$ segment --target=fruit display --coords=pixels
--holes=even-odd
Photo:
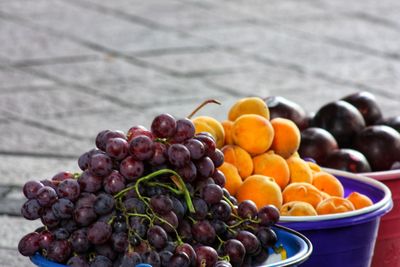
[[[226,177],[225,188],[241,203],[251,200],[260,208],[266,205],[272,205],[280,209],[281,215],[288,216],[306,216],[330,214],[351,211],[365,207],[357,202],[361,199],[368,199],[367,196],[354,192],[359,197],[345,198],[344,189],[339,180],[334,176],[324,171],[315,163],[301,159],[298,152],[301,146],[301,132],[295,122],[290,119],[281,117],[269,118],[272,114],[276,115],[287,108],[299,109],[300,106],[291,104],[282,98],[268,98],[264,100],[257,97],[247,97],[239,100],[229,109],[227,119],[212,127],[210,134],[224,141],[221,150],[224,156],[224,163],[218,168]],[[318,143],[309,142],[314,146],[311,150],[319,151],[320,147],[326,144],[333,149],[337,149],[338,145],[334,137],[324,129],[316,130],[318,137]],[[303,122],[306,120],[304,112],[298,110],[284,113]],[[202,132],[205,127],[196,124],[196,132]],[[271,112],[267,104],[275,103],[273,108],[280,107]],[[330,150],[324,150],[319,157],[324,157],[329,154]],[[223,139],[220,133],[221,126],[225,130]],[[309,135],[314,136],[313,132],[309,131]],[[369,207],[373,201],[368,201]],[[199,120],[205,120],[204,116]],[[307,127],[304,131],[311,129]]]
[[[301,118],[293,121],[308,121],[307,128],[301,123],[296,123],[301,129],[301,143],[298,152],[302,158],[312,158],[322,166],[357,173],[371,172],[391,170],[400,168],[400,116],[384,117],[374,95],[368,92],[357,92],[342,98],[342,99],[325,104],[311,116],[307,116],[305,111],[298,105],[286,99],[280,102],[292,103],[276,111],[273,116],[292,119],[293,113],[302,114]],[[271,97],[264,101],[273,108]]]
[[[27,199],[21,209],[21,214],[28,220],[40,219],[43,226],[23,236],[18,245],[19,252],[26,257],[39,253],[49,260],[72,266],[134,266],[139,263],[148,263],[154,267],[163,266],[217,266],[254,266],[265,262],[269,256],[268,249],[283,250],[276,246],[277,237],[272,227],[279,219],[279,210],[282,200],[276,201],[276,207],[265,202],[246,200],[249,192],[262,183],[273,199],[282,189],[273,181],[266,180],[260,175],[248,176],[243,184],[241,179],[254,171],[244,168],[238,170],[224,162],[224,154],[237,164],[253,164],[254,155],[264,153],[272,145],[287,156],[298,148],[299,133],[293,147],[286,147],[273,140],[274,127],[284,127],[268,122],[268,108],[259,115],[239,116],[232,125],[233,141],[243,145],[247,149],[232,148],[218,149],[225,140],[224,127],[218,122],[206,117],[193,118],[193,122],[186,118],[177,120],[169,114],[161,114],[153,119],[150,130],[142,126],[133,126],[126,132],[106,130],[99,133],[96,138],[96,147],[80,156],[77,161],[82,173],[59,172],[50,179],[26,182],[22,190]],[[257,136],[266,135],[262,142],[249,142],[251,135]],[[280,185],[284,186],[289,178],[287,173]],[[233,197],[237,190],[240,203]],[[245,129],[251,124],[251,132]],[[239,107],[238,114],[245,112]],[[195,134],[195,129],[202,130]]]

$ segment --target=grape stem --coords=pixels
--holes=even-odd
[[[184,193],[168,185],[163,183],[153,182],[148,182],[147,185],[152,186],[158,186],[166,188],[172,192],[177,195],[181,195]]]
[[[133,213],[126,213],[127,216],[134,216],[141,217],[145,218],[149,220],[149,222],[152,222],[152,220],[149,216],[145,214]]]
[[[186,117],[189,119],[191,119],[195,114],[196,113],[202,108],[206,105],[210,103],[214,103],[220,105],[222,104],[218,101],[214,99],[209,99],[207,100],[206,100],[193,110],[189,115],[189,116]]]
[[[230,198],[228,198],[224,195],[223,194],[223,198],[230,206],[234,215],[236,215],[236,208],[233,204],[229,199]]]

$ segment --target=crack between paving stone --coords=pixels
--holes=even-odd
[[[98,61],[100,59],[100,55],[79,55],[77,56],[56,57],[50,58],[43,58],[23,60],[18,60],[14,62],[12,61],[8,65],[8,66],[16,68],[38,66],[48,65],[63,64],[79,63],[88,62]]]
[[[5,156],[25,157],[42,158],[64,159],[78,159],[76,158],[80,156],[79,155],[71,154],[60,154],[48,152],[49,153],[43,152],[38,152],[18,151],[12,151],[0,150],[0,155]]]

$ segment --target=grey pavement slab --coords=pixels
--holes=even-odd
[[[22,237],[30,232],[33,232],[34,230],[42,225],[40,221],[41,220],[29,221],[21,217],[13,217],[2,215],[1,214],[0,219],[2,223],[2,227],[0,227],[0,234],[2,237],[0,240],[0,248],[6,249],[17,249],[18,243]]]
[[[32,91],[36,88],[46,87],[55,83],[44,78],[38,77],[34,75],[26,73],[25,72],[7,67],[0,67],[0,94],[12,90],[13,92],[18,91],[18,87],[24,88],[29,87]]]
[[[0,155],[0,160],[2,164],[0,166],[0,176],[1,174],[0,183],[1,187],[14,186],[18,186],[22,187],[28,180],[36,180],[49,179],[58,172],[63,171],[78,172],[80,170],[77,164],[77,158],[79,155],[75,158],[67,158],[69,159],[52,157],[53,158],[43,157],[19,156],[4,155]]]
[[[4,267],[14,267],[18,266],[19,267],[30,267],[35,266],[29,259],[28,257],[25,257],[20,254],[19,253],[15,248],[9,249],[11,248],[0,248],[0,252],[1,266]]]
[[[36,30],[22,26],[14,22],[10,22],[0,18],[1,27],[0,28],[0,39],[1,45],[0,56],[8,59],[12,62],[29,61],[36,60],[36,61],[49,59],[50,58],[55,58],[88,55],[94,55],[98,53],[80,45],[58,36],[51,35],[43,31]]]

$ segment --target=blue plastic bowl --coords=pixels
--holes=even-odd
[[[314,246],[314,252],[306,263],[301,266],[308,267],[320,266],[329,267],[363,267],[370,266],[375,245],[380,218],[391,210],[393,206],[390,190],[384,184],[370,178],[346,172],[333,170],[326,170],[338,178],[344,186],[346,196],[354,191],[367,195],[373,201],[374,205],[358,210],[344,213],[314,216],[281,216],[280,224],[300,232],[310,239]]]
[[[297,266],[307,260],[310,256],[312,252],[313,248],[312,244],[306,237],[299,233],[285,227],[276,225],[274,229],[278,237],[278,245],[283,245],[286,250],[287,254],[287,259],[274,263],[267,264],[261,266],[266,267],[278,267]],[[37,254],[29,259],[37,266],[42,267],[66,267],[66,266],[46,259],[39,254]],[[150,265],[146,264],[140,264],[135,267],[151,267]]]

